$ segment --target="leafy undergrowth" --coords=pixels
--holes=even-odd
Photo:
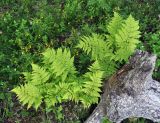
[[[93,33],[92,36],[81,36],[80,41],[76,47],[82,49],[90,59],[91,65],[87,69],[89,70],[85,73],[81,74],[74,64],[74,56],[72,56],[70,50],[65,48],[61,48],[55,49],[49,48],[45,50],[42,54],[41,62],[38,64],[32,64],[32,72],[23,72],[25,83],[18,86],[11,90],[16,93],[19,101],[24,105],[27,105],[27,109],[34,107],[36,111],[40,108],[44,110],[47,113],[54,113],[57,119],[60,121],[66,120],[63,113],[63,103],[73,101],[73,102],[82,104],[84,108],[88,108],[93,104],[97,104],[99,100],[100,96],[101,88],[103,84],[102,79],[105,79],[114,73],[120,64],[127,62],[129,57],[133,54],[139,41],[140,34],[138,22],[130,15],[127,19],[123,19],[119,14],[115,13],[114,12],[114,16],[110,22],[107,27],[109,34],[104,34],[102,35]],[[46,120],[52,120],[52,117]],[[67,116],[70,114],[68,112]]]
[[[109,38],[110,40],[109,45],[114,47],[109,50],[108,55],[113,62],[118,62],[114,59],[120,60],[123,56],[111,58],[110,56],[114,56],[112,52],[114,48],[114,55],[118,49],[122,49],[120,47],[116,48],[112,43],[117,38],[116,42],[119,47],[121,42],[118,42],[118,36],[114,35],[113,37],[108,35],[116,33],[115,30],[109,31],[107,26],[112,19],[115,11],[122,15],[124,20],[131,14],[136,20],[139,20],[141,35],[140,40],[142,41],[138,48],[157,54],[157,62],[153,77],[160,81],[160,29],[160,19],[159,15],[160,7],[160,0],[149,1],[139,0],[119,0],[121,1],[113,0],[76,0],[72,1],[68,0],[38,0],[1,0],[0,3],[0,72],[0,117],[0,122],[10,122],[12,123],[17,122],[24,123],[41,122],[43,118],[47,121],[47,117],[51,118],[55,123],[57,118],[62,119],[62,117],[70,122],[74,119],[75,122],[82,122],[89,115],[90,111],[81,107],[83,107],[80,103],[67,102],[63,103],[58,109],[50,114],[43,110],[44,109],[44,105],[36,111],[32,108],[28,110],[26,106],[22,107],[11,92],[9,91],[19,85],[25,85],[25,80],[22,72],[31,72],[32,68],[31,64],[36,63],[41,65],[40,62],[42,57],[41,53],[48,48],[52,48],[56,49],[61,47],[63,50],[66,46],[70,51],[71,55],[75,57],[74,64],[79,76],[80,76],[88,72],[88,68],[97,58],[101,65],[103,65],[100,58],[103,58],[104,53],[100,47],[95,48],[94,50],[86,49],[84,45],[89,45],[98,46],[94,42],[96,37],[100,38],[102,42]],[[115,66],[111,63],[109,72],[104,70],[106,75],[110,75],[124,63],[123,61]],[[78,48],[75,48],[80,40],[82,41]],[[85,43],[84,40],[92,41],[92,43]],[[122,18],[119,18],[118,22],[120,22]],[[108,64],[108,60],[104,62]],[[57,116],[52,115],[57,113]],[[105,46],[104,43],[100,44]],[[60,115],[64,113],[64,116]],[[83,47],[82,42],[84,42]]]

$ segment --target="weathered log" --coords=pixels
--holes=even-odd
[[[155,122],[159,122],[160,120],[160,84],[159,82],[152,79],[152,74],[155,66],[156,56],[147,52],[137,50],[135,54],[130,58],[129,63],[125,65],[106,82],[105,89],[100,102],[93,112],[85,122],[86,123],[100,123],[100,122],[103,117],[107,117],[110,121],[114,122],[119,123],[125,119],[127,118],[134,117],[141,117],[149,119]]]

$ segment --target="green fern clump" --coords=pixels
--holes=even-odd
[[[127,19],[123,19],[118,13],[114,13],[114,16],[111,21],[107,27],[108,32],[109,34],[100,35],[95,33],[90,36],[83,36],[80,41],[77,47],[80,48],[86,53],[91,56],[92,60],[98,60],[99,63],[101,67],[101,70],[104,71],[104,77],[111,75],[116,70],[117,66],[117,64],[121,63],[123,61],[127,61],[129,57],[134,51],[136,47],[139,42],[138,38],[140,37],[140,33],[139,28],[138,21],[135,21],[133,17],[130,15]]]
[[[32,106],[37,110],[38,107],[43,103],[45,103],[47,109],[53,107],[57,104],[62,104],[60,103],[70,101],[81,102],[82,102],[86,108],[87,107],[94,103],[97,103],[100,96],[100,94],[99,94],[102,81],[101,82],[102,76],[102,71],[101,71],[97,62],[93,63],[93,65],[89,68],[89,72],[82,76],[78,76],[77,72],[74,66],[74,57],[72,57],[70,51],[66,49],[63,50],[60,48],[56,50],[52,49],[48,49],[44,52],[41,54],[43,55],[42,62],[42,66],[40,66],[36,64],[32,64],[32,71],[31,73],[25,72],[24,74],[26,83],[15,88],[12,91],[16,93],[19,100],[23,105],[28,104],[28,109]]]
[[[75,67],[74,62],[74,56],[71,56],[70,50],[60,48],[56,50],[51,48],[47,49],[42,54],[42,61],[41,66],[36,64],[32,64],[32,72],[23,72],[25,79],[25,84],[17,87],[11,91],[16,93],[19,100],[23,105],[27,104],[29,109],[32,105],[36,110],[43,103],[45,104],[47,109],[49,109],[64,102],[71,101],[77,102],[81,102],[85,107],[89,107],[91,104],[98,103],[98,98],[99,100],[101,90],[100,89],[102,85],[102,79],[106,77],[111,75],[122,61],[127,61],[128,57],[133,53],[139,41],[138,40],[140,32],[137,30],[139,29],[138,22],[134,20],[134,19],[131,15],[126,19],[124,19],[115,12],[114,16],[108,26],[107,25],[108,34],[100,35],[95,33],[90,36],[83,36],[80,41],[77,47],[82,49],[86,54],[91,56],[91,61],[94,63],[87,69],[89,70],[85,74],[79,75]]]

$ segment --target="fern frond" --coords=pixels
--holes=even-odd
[[[80,41],[80,42],[77,46],[77,47],[82,49],[85,53],[90,54],[93,60],[100,59],[104,57],[104,55],[110,55],[111,51],[107,48],[106,42],[104,41],[104,37],[101,35],[100,35],[93,33],[92,36],[83,36]]]
[[[128,58],[134,51],[136,47],[136,46],[139,42],[138,38],[140,37],[140,33],[139,28],[138,21],[135,21],[133,17],[130,15],[124,22],[122,25],[122,28],[120,29],[116,35],[115,39],[117,44],[117,47],[116,56],[115,60],[119,60],[120,61],[124,59],[126,61]]]
[[[27,82],[31,81],[32,74],[28,72],[23,72],[24,78],[25,78],[25,82]]]
[[[110,47],[108,47],[106,42],[105,41],[103,36],[96,34],[92,34],[92,36],[85,37],[87,36],[82,37],[82,38],[80,42],[77,47],[82,49],[85,52],[90,55],[91,55],[92,59],[92,60],[96,60],[96,62],[92,65],[96,65],[97,68],[94,69],[101,69],[99,70],[104,71],[104,77],[111,75],[112,71],[113,71],[115,70],[114,67],[115,66],[109,66],[111,65],[107,63],[111,63],[111,56],[112,58],[114,54],[113,54],[111,49],[108,48]],[[113,68],[111,72],[111,68]],[[105,68],[102,67],[106,66],[105,67]],[[106,61],[108,62],[105,62]]]
[[[101,71],[103,71],[103,78],[109,77],[110,76],[116,71],[118,66],[114,60],[104,59],[103,60],[99,62],[99,64],[101,67]]]
[[[56,106],[54,105],[58,103],[57,96],[57,95],[59,88],[56,88],[55,84],[51,83],[47,83],[46,86],[47,89],[45,90],[46,94],[44,97],[44,101],[46,105],[47,108],[49,108],[53,106]]]
[[[86,106],[90,106],[91,104],[98,103],[98,99],[100,96],[99,92],[101,92],[100,88],[102,85],[102,80],[101,82],[102,78],[103,72],[97,71],[99,72],[91,73],[87,73],[85,74],[86,80],[84,83],[83,87],[85,87],[81,90],[84,92],[84,98],[82,99],[82,103]],[[87,95],[88,101],[86,98]]]
[[[20,102],[22,102],[23,105],[28,104],[27,108],[30,108],[32,105],[37,111],[37,109],[40,105],[42,101],[42,96],[38,88],[35,86],[31,84],[25,84],[23,87],[22,85],[17,87],[12,90],[12,92],[16,93],[18,98]]]
[[[47,49],[42,53],[43,57],[43,63],[46,65],[50,64],[49,65],[55,60],[55,55],[56,53],[54,49],[49,48]]]
[[[120,30],[123,22],[123,19],[118,13],[114,12],[114,16],[109,24],[108,23],[107,29],[110,35],[114,36],[114,35],[118,32],[119,28]]]
[[[42,99],[43,97],[47,107],[49,107],[53,106],[58,103],[69,100],[74,100],[73,92],[71,91],[72,85],[75,85],[76,81],[76,71],[74,65],[74,57],[71,57],[71,52],[66,49],[63,50],[60,48],[56,50],[48,49],[43,53],[43,65],[42,67],[38,66],[40,65],[32,64],[32,72],[30,73],[26,72],[24,74],[26,81],[27,84],[23,85],[20,86],[12,90],[17,94],[19,100],[24,104],[28,104],[28,108],[33,105],[37,109],[41,102],[40,99],[35,98],[38,97],[38,93]]]
[[[71,100],[72,95],[69,88],[70,88],[70,85],[71,84],[62,82],[57,85],[51,86],[49,88],[49,85],[46,91],[47,95],[45,97],[45,101],[47,108],[50,108],[51,106],[55,106],[56,103],[61,103],[66,101]]]
[[[101,92],[100,87],[102,86],[102,82],[103,72],[100,70],[95,71],[95,69],[93,69],[94,67],[97,68],[97,63],[94,63],[90,69],[91,71],[86,73],[84,76],[85,77],[85,81],[84,81],[82,92],[83,90],[84,94],[83,98],[81,98],[82,103],[86,106],[88,107],[89,106],[94,103],[98,103],[98,99],[100,96],[99,92]]]
[[[65,81],[68,75],[71,74],[75,74],[76,72],[74,65],[74,57],[71,57],[71,55],[70,51],[66,51],[68,50],[66,49],[63,50],[59,48],[56,52],[55,54],[55,58],[50,67],[51,67],[51,69],[55,75],[55,77],[61,77],[61,80],[64,81]]]
[[[77,81],[76,81],[72,83],[71,84],[70,88],[71,96],[71,100],[78,103],[80,100],[80,94],[82,93],[83,83],[84,80],[82,79],[81,81],[80,78],[77,78]]]
[[[92,72],[101,71],[102,68],[101,67],[98,61],[96,60],[88,69]]]
[[[115,36],[119,30],[120,29],[122,28],[123,20],[123,19],[118,13],[114,12],[114,16],[111,21],[107,27],[107,28],[109,35],[106,35],[108,41],[107,44],[112,50],[115,50],[117,44],[116,44],[115,40]]]
[[[77,72],[76,71],[74,65],[74,57],[71,57],[71,55],[70,51],[67,51],[67,49],[62,50],[61,48],[60,48],[56,50],[52,49],[47,49],[43,54],[43,62],[48,69],[49,67],[49,71],[53,73],[51,74],[54,74],[56,78],[59,77],[60,77],[62,81],[66,81],[65,80],[69,74],[73,74]]]
[[[30,83],[34,84],[32,85],[37,85],[42,84],[46,82],[47,82],[47,81],[50,77],[50,73],[48,72],[43,68],[38,66],[39,65],[33,64],[32,63],[32,68],[33,70],[31,75],[31,79]]]

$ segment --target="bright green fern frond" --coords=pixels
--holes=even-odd
[[[55,105],[55,104],[70,100],[74,100],[76,96],[73,95],[72,86],[75,85],[76,81],[76,71],[74,65],[74,57],[71,57],[71,52],[66,49],[63,50],[60,48],[56,50],[48,49],[43,53],[43,61],[42,67],[38,66],[40,65],[32,64],[32,72],[30,73],[26,72],[24,74],[26,81],[27,85],[26,83],[23,87],[22,85],[12,90],[14,92],[17,94],[18,98],[22,103],[23,105],[28,104],[28,108],[32,106],[33,106],[37,109],[41,103],[42,100],[39,100],[43,98],[45,103],[48,108]]]
[[[80,100],[80,95],[82,92],[83,84],[84,80],[83,79],[81,80],[80,78],[76,78],[78,79],[74,81],[76,82],[71,83],[70,88],[71,96],[71,100],[78,103]]]
[[[46,109],[47,107],[48,109],[54,106],[56,106],[54,105],[58,103],[58,102],[56,98],[56,93],[55,95],[51,94],[50,96],[49,94],[47,95],[46,96],[44,100],[46,105]]]
[[[57,96],[58,101],[61,103],[63,101],[72,99],[71,98],[71,93],[69,92],[69,88],[70,84],[66,83],[58,83],[60,84],[55,87],[60,89],[57,91],[59,92]]]
[[[88,107],[89,106],[94,103],[98,103],[98,99],[100,96],[99,92],[101,92],[100,87],[102,86],[102,82],[103,72],[99,70],[100,71],[96,70],[98,71],[91,72],[87,72],[84,76],[85,76],[85,80],[84,82],[82,91],[84,92],[84,96],[82,96],[83,98],[81,100],[84,105]],[[86,99],[86,95],[88,98],[89,99]]]
[[[109,77],[111,75],[115,72],[117,67],[115,62],[113,60],[112,63],[109,59],[105,58],[103,60],[99,60],[99,61],[96,60],[89,68],[89,69],[91,72],[95,72],[99,71],[103,72],[103,78]]]
[[[23,74],[25,78],[25,82],[30,82],[31,80],[32,74],[28,72],[23,72]]]
[[[102,69],[98,61],[96,60],[88,69],[92,72],[100,71]]]
[[[37,109],[40,105],[42,101],[42,96],[38,88],[35,86],[31,84],[25,84],[23,87],[22,85],[17,87],[12,90],[12,92],[15,92],[16,93],[18,98],[20,102],[22,102],[23,105],[28,104],[28,107],[26,108],[30,108],[32,105],[37,111]]]
[[[115,36],[119,30],[120,29],[122,28],[123,19],[118,13],[114,12],[114,16],[111,21],[107,27],[107,29],[109,33],[109,35],[107,35],[107,39],[108,39],[107,45],[114,50],[116,46],[115,37]]]
[[[52,63],[54,61],[55,57],[55,50],[50,48],[49,48],[45,50],[46,51],[42,53],[43,55],[43,63],[47,65]]]
[[[90,106],[91,104],[98,103],[98,99],[100,96],[99,92],[101,92],[100,88],[102,85],[102,77],[103,73],[99,71],[99,72],[92,73],[88,73],[84,76],[87,78],[85,82],[84,81],[84,86],[82,87],[84,87],[82,91],[83,91],[85,96],[87,96],[89,100],[87,100],[87,102],[82,99],[82,104],[83,102],[85,106]]]
[[[80,42],[77,47],[82,49],[85,52],[90,55],[91,55],[92,60],[96,60],[98,61],[102,71],[104,71],[104,77],[107,76],[111,75],[116,69],[117,65],[115,65],[119,62],[120,64],[123,60],[126,61],[127,61],[129,57],[134,51],[136,47],[136,45],[139,43],[138,38],[140,37],[139,33],[140,35],[139,29],[138,22],[134,20],[134,18],[130,15],[127,19],[123,19],[118,13],[114,13],[114,16],[109,24],[107,28],[109,34],[105,37],[108,39],[106,39],[101,35],[96,34],[92,34],[92,36],[83,36],[80,41]]]
[[[104,37],[101,35],[100,35],[93,33],[92,36],[83,36],[80,41],[80,42],[77,47],[82,49],[82,50],[88,54],[90,54],[93,60],[101,59],[104,58],[104,57],[109,55],[110,57],[111,53],[111,50],[108,49],[105,40],[104,42]]]
[[[51,69],[55,75],[55,77],[61,77],[61,80],[64,81],[67,77],[67,75],[76,73],[76,71],[74,65],[74,57],[71,57],[71,55],[70,51],[67,51],[67,49],[62,50],[60,47],[56,52],[54,61],[52,63],[50,67],[51,67]]]
[[[54,105],[58,103],[57,96],[57,94],[59,90],[60,89],[56,87],[55,84],[49,83],[47,83],[46,86],[47,90],[45,90],[46,92],[46,96],[45,94],[44,101],[45,103],[47,108],[49,108],[53,106],[56,106]]]
[[[34,85],[37,85],[42,84],[46,82],[47,82],[48,78],[49,80],[50,74],[50,73],[46,71],[46,70],[41,67],[37,66],[39,65],[33,64],[32,65],[32,71],[33,69],[32,73],[31,80],[30,82]]]
[[[139,28],[138,21],[135,21],[133,17],[130,15],[124,22],[121,29],[120,29],[116,35],[115,39],[117,44],[117,48],[115,61],[116,60],[120,60],[118,61],[125,60],[125,62],[128,58],[134,51],[136,47],[136,46],[139,42],[138,38],[140,37],[140,33]]]
[[[103,71],[103,78],[105,78],[111,76],[116,70],[118,66],[117,64],[116,66],[116,62],[113,61],[108,59],[105,59],[99,62],[99,63],[101,67],[101,71]]]
[[[118,13],[114,12],[114,16],[111,21],[107,27],[107,29],[110,34],[111,35],[115,35],[121,27],[122,25],[123,19]]]
[[[74,65],[74,57],[71,57],[71,52],[66,49],[62,50],[62,48],[60,48],[56,50],[52,49],[47,49],[43,54],[43,63],[45,63],[45,65],[49,70],[52,74],[54,74],[56,78],[59,77],[60,77],[63,82],[67,77],[69,74],[73,74],[77,72],[76,71]]]
[[[47,91],[46,89],[47,95],[45,97],[45,101],[47,108],[50,108],[51,106],[55,106],[55,104],[64,102],[70,100],[71,100],[72,96],[72,95],[69,88],[70,88],[70,84],[62,82],[57,85],[48,87]]]

